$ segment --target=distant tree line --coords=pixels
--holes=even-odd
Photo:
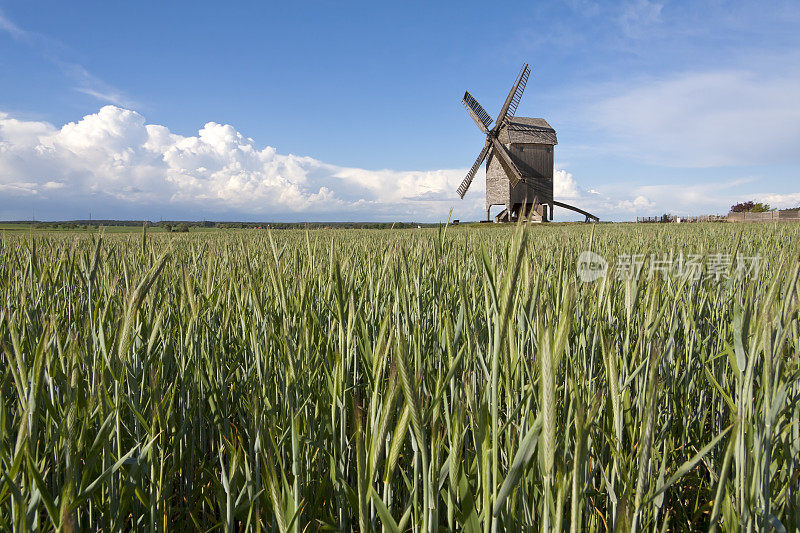
[[[201,221],[161,221],[157,222],[136,220],[125,220],[95,219],[93,220],[47,221],[8,221],[9,224],[31,225],[38,229],[69,229],[74,230],[83,229],[87,230],[105,226],[138,227],[145,225],[149,227],[159,227],[169,232],[187,232],[192,228],[249,229],[321,229],[326,228],[349,229],[402,229],[422,227],[435,227],[439,224],[407,222],[388,223],[384,222],[227,222]]]
[[[145,225],[149,227],[161,227],[168,231],[189,231],[189,227],[202,228],[211,228],[217,226],[217,223],[206,221],[161,221],[156,223],[149,221],[113,220],[107,219],[105,220],[85,220],[34,222],[28,221],[12,221],[6,222],[10,224],[31,225],[35,228],[40,229],[92,229],[111,226],[122,227],[141,227]]]

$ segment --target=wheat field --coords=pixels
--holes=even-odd
[[[800,531],[800,321],[798,224],[460,226],[413,230],[224,230],[185,234],[4,232],[0,245],[0,348],[2,352],[0,424],[0,530],[121,531],[517,531]],[[579,278],[581,251],[593,251],[609,261],[605,275],[590,283]]]

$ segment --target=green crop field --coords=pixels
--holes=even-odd
[[[219,230],[192,234],[6,231],[0,242],[0,388],[0,530],[124,531],[207,530],[552,531],[800,530],[800,324],[798,224],[764,224],[483,226],[393,230]],[[583,251],[594,251],[603,261],[578,262]]]

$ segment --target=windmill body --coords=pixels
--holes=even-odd
[[[551,220],[554,206],[558,206],[576,211],[586,216],[586,220],[598,220],[594,215],[555,200],[553,194],[554,147],[557,143],[556,131],[543,118],[514,117],[530,73],[530,67],[524,64],[503,105],[494,126],[492,118],[469,92],[465,93],[462,103],[476,124],[486,136],[485,145],[459,187],[458,194],[463,198],[480,166],[486,161],[486,206],[487,220],[490,220],[492,206],[504,206],[494,221],[514,221],[522,217],[532,221],[541,222]]]
[[[504,206],[496,217],[498,221],[511,221],[522,215],[533,221],[547,221],[552,214],[553,191],[554,147],[557,142],[556,133],[544,119],[538,118],[517,117],[507,121],[505,126],[500,129],[498,137],[523,179],[513,186],[499,158],[491,156],[487,158],[486,169],[486,203],[487,221],[490,217],[491,206]]]

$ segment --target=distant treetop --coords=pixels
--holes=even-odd
[[[741,202],[736,204],[731,207],[731,212],[737,213],[742,212],[766,212],[774,210],[769,204],[760,202],[756,202],[752,201]]]

